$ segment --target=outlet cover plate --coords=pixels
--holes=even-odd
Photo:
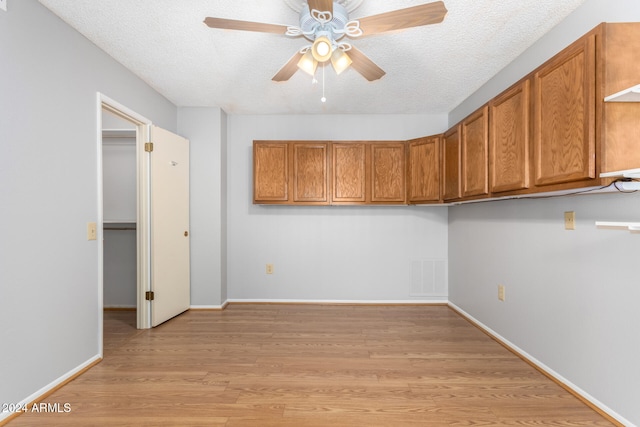
[[[565,229],[568,230],[575,230],[575,212],[573,211],[566,211],[568,212],[564,212],[564,219]]]

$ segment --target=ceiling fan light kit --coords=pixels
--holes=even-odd
[[[340,48],[334,50],[333,54],[331,56],[331,62],[334,69],[337,75],[339,75],[345,70],[351,66],[352,62],[351,58]]]
[[[348,43],[338,42],[344,37],[353,38],[401,30],[414,27],[434,24],[442,22],[447,12],[443,2],[439,1],[383,13],[354,20],[349,20],[349,13],[360,4],[361,0],[352,1],[344,0],[308,0],[300,9],[299,26],[290,26],[208,17],[204,21],[209,27],[214,28],[272,33],[285,35],[289,37],[304,37],[312,42],[311,46],[304,47],[285,64],[272,79],[277,82],[287,81],[298,68],[314,76],[319,62],[323,64],[330,60],[335,71],[338,75],[350,67],[369,81],[375,81],[385,75],[384,71],[363,53]],[[284,0],[291,4],[292,0]]]
[[[312,53],[311,49],[308,49],[300,59],[297,64],[298,68],[312,76],[314,76],[318,65],[318,61],[314,57]]]

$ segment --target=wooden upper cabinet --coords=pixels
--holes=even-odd
[[[370,178],[371,202],[378,203],[405,203],[406,199],[405,142],[398,142],[396,143],[370,143],[369,145],[371,152],[371,174]]]
[[[328,156],[329,144],[325,142],[317,142],[255,141],[253,146],[254,164],[254,203],[267,204],[288,204],[292,203],[307,204],[329,204],[329,179]]]
[[[408,170],[407,174],[408,178],[408,203],[434,203],[440,201],[440,157],[441,135],[436,135],[412,140],[408,142]]]
[[[445,133],[443,139],[442,162],[442,176],[443,178],[442,187],[443,200],[447,201],[457,199],[461,197],[460,153],[461,153],[461,137],[460,124]]]
[[[366,181],[366,145],[363,143],[346,143],[332,143],[331,147],[332,153],[332,202],[357,203],[364,203],[366,199],[365,187]]]
[[[489,131],[490,143],[489,147],[490,159],[489,165],[490,175],[490,191],[493,193],[525,189],[529,187],[529,166],[530,108],[530,80],[528,79],[519,83],[491,101],[489,105]]]
[[[462,138],[461,149],[461,170],[462,192],[462,197],[470,197],[488,195],[488,106],[484,106],[464,120],[461,125]]]
[[[289,146],[287,143],[271,142],[262,142],[256,141],[253,146],[254,166],[254,203],[273,203],[278,202],[283,203],[289,200]]]
[[[292,143],[293,151],[293,202],[329,202],[328,191],[329,170],[328,167],[328,144],[324,142],[318,143]]]
[[[637,145],[640,138],[640,102],[603,102],[602,145],[601,172],[610,172],[640,168],[640,150]],[[596,98],[601,99],[640,84],[640,23],[607,23],[603,25],[603,46],[601,58],[604,63],[603,88],[604,93]]]
[[[596,64],[596,34],[590,33],[571,45],[542,66],[533,74],[534,112],[534,129],[533,136],[535,179],[535,185],[557,184],[590,179],[595,177],[595,116]]]

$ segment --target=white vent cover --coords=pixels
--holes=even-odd
[[[446,259],[411,259],[411,283],[410,296],[419,297],[448,297],[448,263]]]

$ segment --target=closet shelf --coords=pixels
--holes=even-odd
[[[640,84],[639,84],[606,97],[604,99],[605,102],[640,102]]]
[[[640,222],[616,222],[600,221],[596,221],[595,224],[597,228],[604,229],[608,229],[621,230],[628,231],[632,233],[640,233]]]

